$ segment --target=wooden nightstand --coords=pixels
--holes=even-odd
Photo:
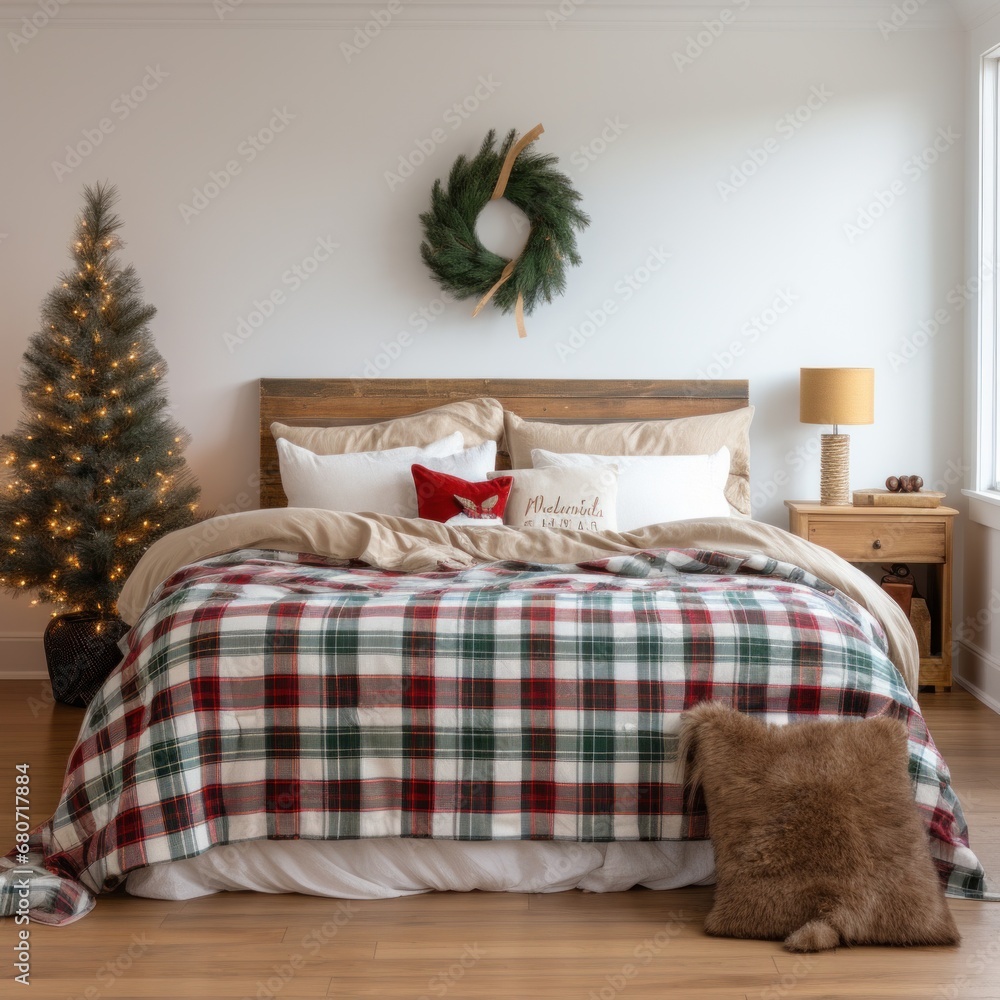
[[[959,511],[948,507],[927,508],[827,506],[815,502],[785,501],[789,511],[789,529],[792,533],[826,547],[850,562],[886,564],[897,562],[912,564],[931,564],[936,570],[928,574],[928,603],[932,616],[931,657],[921,657],[919,679],[920,687],[932,687],[936,690],[950,690],[952,681],[952,657],[951,642],[952,612],[953,520]]]

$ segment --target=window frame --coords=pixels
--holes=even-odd
[[[1000,45],[982,56],[980,107],[980,164],[979,193],[978,296],[976,371],[976,413],[975,492],[983,493],[1000,503],[1000,436],[997,426],[1000,373],[998,369],[998,316],[997,283],[994,279],[1000,235],[1000,199],[1000,84]]]

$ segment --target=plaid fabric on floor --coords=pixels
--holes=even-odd
[[[127,655],[88,709],[56,813],[31,839],[36,918],[63,923],[88,911],[91,894],[112,888],[136,867],[195,856],[216,845],[259,839],[437,838],[462,840],[537,839],[580,841],[687,839],[707,836],[706,816],[684,803],[677,739],[682,711],[709,698],[773,722],[889,714],[909,727],[911,777],[940,874],[952,896],[982,897],[985,876],[968,843],[964,817],[917,705],[889,659],[882,629],[862,607],[801,569],[764,557],[685,550],[644,551],[571,567],[497,563],[460,571],[407,575],[300,554],[245,549],[188,566],[165,581],[127,639]],[[11,914],[17,902],[13,852],[0,869],[0,912]]]

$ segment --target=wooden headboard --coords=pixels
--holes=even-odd
[[[661,419],[724,412],[748,406],[748,383],[744,380],[713,381],[689,380],[433,379],[374,379],[260,379],[260,504],[261,508],[285,507],[286,499],[281,487],[276,447],[269,428],[273,421],[302,426],[326,426],[370,423],[406,415],[457,400],[490,396],[524,418],[574,422]],[[498,459],[498,467],[508,467],[502,454]]]

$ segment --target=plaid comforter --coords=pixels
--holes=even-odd
[[[985,886],[947,770],[902,679],[888,658],[882,629],[862,607],[806,572],[765,557],[675,549],[640,552],[573,566],[496,563],[465,570],[412,575],[302,554],[247,549],[186,566],[165,582],[127,638],[127,656],[89,707],[56,814],[32,835],[28,853],[0,861],[0,912],[14,912],[18,868],[31,885],[34,918],[55,924],[77,918],[93,906],[91,894],[112,888],[136,867],[196,856],[213,846],[257,839],[433,838],[597,841],[705,838],[705,812],[684,802],[677,738],[681,713],[704,699],[719,700],[772,722],[889,714],[907,722],[915,797],[927,824],[937,867],[951,895],[981,897]]]

